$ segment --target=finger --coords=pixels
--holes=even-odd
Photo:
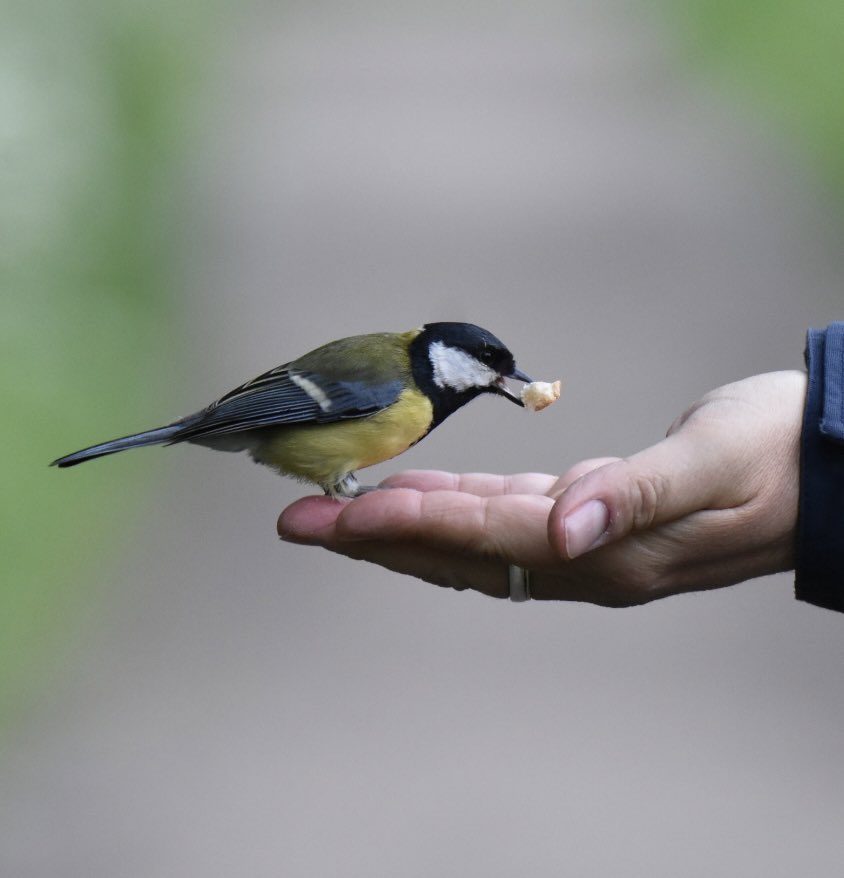
[[[524,473],[509,475],[478,473],[467,473],[459,474],[441,471],[409,470],[390,476],[381,483],[381,487],[392,488],[408,488],[426,492],[441,490],[456,491],[485,497],[506,494],[544,494],[557,482],[553,476],[540,473]]]
[[[309,496],[294,502],[281,513],[277,525],[279,534],[284,540],[335,548],[349,543],[371,541],[411,543],[429,550],[455,552],[467,557],[497,559],[498,563],[515,563],[527,567],[547,566],[558,562],[547,541],[547,517],[553,501],[541,495],[515,495],[487,498],[450,491],[421,492],[404,489],[368,493],[352,501],[339,501],[329,497]]]
[[[507,566],[494,559],[488,559],[419,547],[417,543],[356,541],[352,542],[333,542],[325,547],[331,551],[358,560],[364,560],[400,574],[410,575],[438,586],[458,590],[473,589],[489,596],[500,598],[507,597],[509,593]]]
[[[553,503],[552,499],[539,495],[507,495],[487,498],[453,491],[420,492],[402,489],[367,494],[344,506],[336,520],[333,536],[338,542],[370,541],[399,542],[477,557],[495,558],[502,562],[529,567],[550,565],[558,560],[547,542],[547,517]]]
[[[278,534],[287,541],[322,546],[336,553],[358,560],[365,560],[401,574],[411,575],[436,585],[457,590],[473,589],[493,597],[507,597],[509,587],[506,566],[495,560],[480,559],[474,556],[438,551],[412,544],[390,543],[371,541],[341,541],[336,538],[336,520],[346,503],[326,497],[313,496],[300,499],[284,510],[278,520]]]
[[[282,511],[277,522],[277,531],[281,539],[290,542],[309,544],[318,544],[333,536],[335,522],[342,509],[348,502],[325,496],[307,496],[296,501]]]
[[[592,470],[573,483],[558,499],[549,517],[549,542],[566,558],[571,559],[604,544],[618,540],[631,532],[642,531],[660,523],[669,522],[700,509],[723,508],[743,502],[741,494],[741,472],[731,470],[721,441],[711,434],[680,431],[651,447],[627,459],[615,461]]]
[[[572,484],[588,472],[611,463],[618,461],[621,458],[615,457],[601,457],[584,460],[574,465],[555,481],[551,488],[547,493],[549,497],[557,498]]]

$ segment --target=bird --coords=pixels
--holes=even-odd
[[[131,448],[187,442],[223,451],[247,451],[254,460],[284,475],[318,485],[329,497],[352,498],[373,488],[360,485],[355,471],[400,455],[427,435],[453,413],[482,393],[498,394],[523,407],[521,398],[507,386],[507,379],[530,383],[531,379],[517,367],[512,353],[494,334],[474,324],[458,322],[433,322],[407,332],[379,332],[338,339],[266,372],[232,390],[203,409],[167,425],[97,444],[57,459],[50,465],[64,468]]]

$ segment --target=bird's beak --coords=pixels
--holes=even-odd
[[[531,383],[532,379],[519,369],[515,368],[506,376],[501,376],[492,387],[493,390],[509,399],[516,404],[523,407],[524,405],[519,395],[515,394],[506,384],[506,379],[510,378],[519,381],[526,383]]]

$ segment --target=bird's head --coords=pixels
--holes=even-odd
[[[530,383],[530,378],[517,368],[513,355],[499,339],[487,330],[473,324],[452,322],[439,322],[425,325],[413,341],[410,349],[414,380],[420,388],[431,400],[434,406],[435,424],[481,393],[494,393],[504,396],[519,405],[523,405],[519,396],[506,385],[507,378]]]

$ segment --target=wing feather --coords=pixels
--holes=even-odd
[[[396,380],[374,384],[357,381],[332,380],[313,372],[294,370],[284,366],[270,371],[232,391],[199,414],[198,418],[176,436],[175,442],[204,435],[232,433],[264,427],[288,424],[326,423],[369,416],[396,402],[403,388],[402,381]]]

